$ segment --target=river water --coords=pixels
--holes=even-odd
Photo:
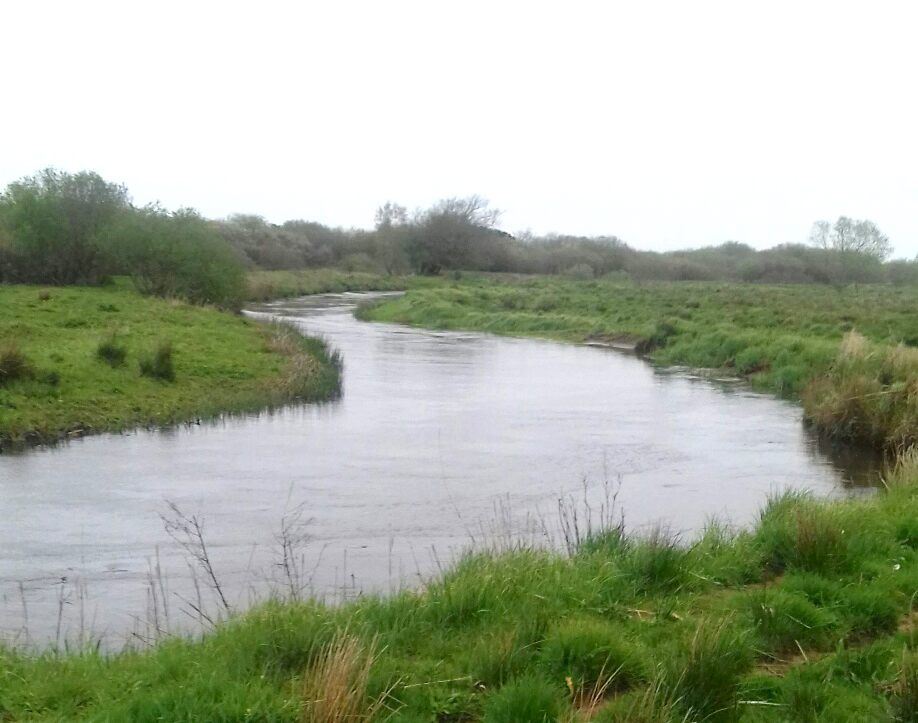
[[[21,644],[101,639],[108,646],[153,635],[152,628],[188,630],[201,606],[214,613],[220,605],[189,556],[167,533],[163,518],[176,520],[169,503],[201,523],[209,557],[231,607],[241,607],[264,596],[284,577],[277,539],[284,518],[294,539],[304,528],[309,538],[294,550],[297,582],[307,582],[312,593],[331,600],[418,583],[469,545],[553,531],[559,497],[589,502],[596,516],[611,492],[631,531],[659,522],[688,538],[714,516],[737,526],[751,523],[770,493],[793,486],[825,496],[857,493],[865,489],[864,474],[824,450],[804,431],[798,406],[752,392],[740,383],[699,378],[686,371],[660,371],[633,357],[614,350],[470,333],[429,331],[355,321],[351,312],[362,296],[349,293],[278,302],[249,313],[289,318],[307,333],[321,335],[344,355],[344,389],[340,401],[165,430],[93,437],[0,458],[0,637]]]

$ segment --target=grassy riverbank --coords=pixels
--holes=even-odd
[[[547,277],[473,277],[438,288],[411,290],[404,297],[360,310],[360,318],[447,329],[465,329],[575,341],[633,343],[659,363],[723,369],[746,377],[752,384],[786,397],[801,399],[808,419],[828,436],[890,448],[918,442],[918,349],[918,289],[881,286],[864,286],[839,289],[822,286],[775,286],[716,283],[658,283],[640,284],[600,281],[579,282]]]
[[[338,363],[318,340],[306,340],[290,329],[257,323],[236,316],[179,302],[141,296],[127,288],[0,286],[0,446],[0,450],[21,444],[53,441],[63,437],[196,420],[226,413],[252,411],[298,400],[319,400],[335,393],[339,383]]]
[[[102,656],[90,651],[39,655],[0,650],[0,719],[11,721],[270,721],[274,722],[368,720],[414,723],[441,721],[499,723],[588,720],[627,723],[814,721],[913,721],[918,712],[918,456],[912,454],[888,480],[889,489],[869,499],[827,503],[789,494],[769,501],[755,530],[733,534],[715,525],[691,544],[679,544],[662,531],[628,538],[612,523],[586,531],[567,525],[559,553],[520,544],[468,554],[426,589],[328,607],[315,603],[269,603],[222,624],[202,641],[168,640],[149,651]],[[370,716],[376,700],[383,710]]]

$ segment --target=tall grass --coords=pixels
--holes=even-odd
[[[735,621],[728,618],[718,621],[702,620],[696,629],[687,648],[664,664],[666,685],[671,689],[670,699],[689,716],[703,721],[734,721],[737,717],[738,697],[744,676],[751,670],[754,658],[750,637],[747,631],[737,626]]]
[[[114,368],[124,364],[127,354],[127,348],[114,332],[110,332],[100,341],[96,349],[96,357]]]
[[[375,656],[375,641],[364,647],[359,639],[345,630],[339,634],[321,650],[317,660],[304,676],[302,696],[304,703],[301,721],[305,723],[347,723],[373,720],[385,707],[387,693],[372,700],[368,698],[368,683]]]
[[[548,633],[543,644],[539,660],[546,674],[556,676],[560,671],[574,698],[585,699],[596,693],[606,694],[626,690],[637,685],[647,677],[648,662],[640,646],[630,639],[626,629],[596,618],[578,617],[567,620]]]
[[[333,399],[340,395],[343,370],[343,359],[339,351],[333,349],[322,339],[304,336],[293,323],[273,322],[267,335],[266,346],[271,352],[281,355],[288,360],[283,375],[272,383],[272,392],[281,400],[295,400],[308,401]]]
[[[530,675],[521,677],[501,689],[486,701],[481,723],[553,723],[558,720],[563,708],[561,697],[557,688],[542,678]]]
[[[0,387],[17,381],[30,378],[34,373],[33,368],[15,340],[10,339],[3,342],[0,346]]]
[[[160,340],[153,349],[140,357],[139,366],[141,375],[154,379],[167,382],[174,382],[176,377],[173,359],[173,348],[170,340]]]

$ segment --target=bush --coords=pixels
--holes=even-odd
[[[130,198],[124,186],[106,182],[98,174],[91,172],[72,174],[48,168],[31,177],[27,177],[9,185],[0,198],[0,220],[4,221],[11,241],[5,253],[3,276],[5,281],[58,284],[97,283],[105,281],[111,269],[111,261],[101,240],[104,232],[118,213],[130,208]]]
[[[127,350],[123,343],[119,341],[116,334],[112,333],[107,336],[98,344],[96,352],[97,358],[103,361],[113,368],[123,365],[127,355]]]
[[[142,357],[139,362],[140,371],[141,375],[160,380],[170,382],[175,380],[175,375],[171,342],[165,340],[160,342],[152,352]]]
[[[0,386],[19,380],[31,378],[34,372],[26,357],[21,351],[15,341],[11,340],[4,343],[0,348]]]
[[[141,293],[169,297],[179,297],[198,304],[207,303],[230,309],[239,308],[247,293],[244,268],[232,248],[222,240],[209,222],[191,209],[183,209],[171,214],[156,205],[122,214],[110,233],[109,245],[115,258],[119,272],[130,275]]]

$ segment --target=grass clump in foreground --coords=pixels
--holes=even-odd
[[[283,326],[257,323],[247,319],[175,301],[144,297],[126,288],[61,287],[48,299],[39,301],[36,287],[0,285],[0,409],[0,450],[31,443],[51,442],[66,436],[182,422],[234,412],[254,411],[295,401],[325,400],[335,395],[339,389],[341,360],[318,340],[303,338],[296,330]]]
[[[169,639],[146,651],[128,650],[108,657],[91,650],[61,654],[0,650],[0,718],[17,721],[332,721],[596,721],[600,723],[735,721],[755,723],[913,720],[918,706],[918,554],[908,521],[918,519],[918,453],[909,453],[887,478],[887,488],[870,499],[819,502],[800,495],[785,494],[768,501],[755,528],[734,533],[713,527],[680,549],[679,584],[649,585],[646,561],[669,547],[658,534],[639,538],[601,529],[566,552],[517,545],[468,552],[423,589],[329,606],[313,601],[271,601],[223,622],[200,640]]]
[[[410,290],[404,297],[365,307],[359,311],[360,318],[444,329],[464,329],[583,342],[628,344],[658,363],[717,369],[745,377],[755,386],[802,402],[806,419],[824,434],[841,440],[894,449],[918,443],[918,316],[918,288],[866,285],[842,289],[824,286],[775,286],[706,282],[635,283],[607,280],[579,281],[554,277],[489,277],[465,275],[462,280],[432,288]]]

